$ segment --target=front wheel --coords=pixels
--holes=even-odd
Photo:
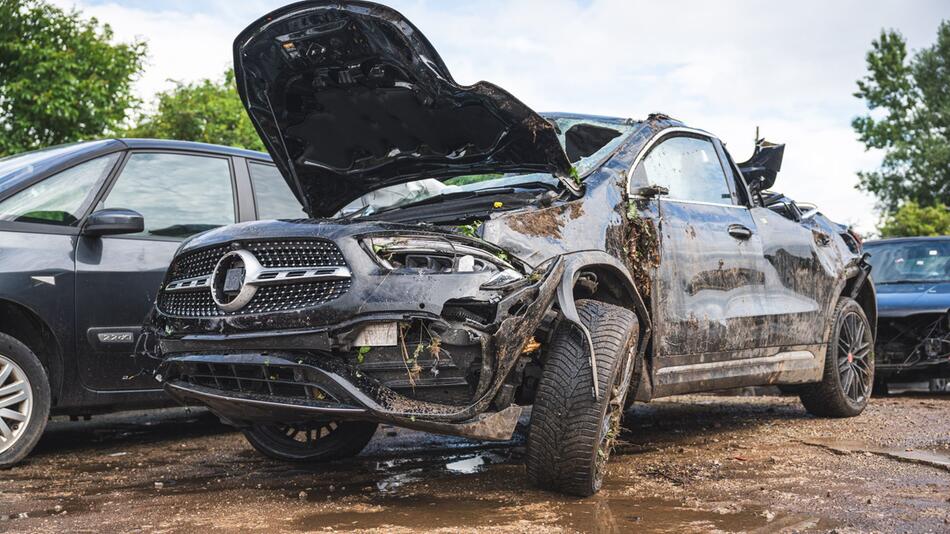
[[[859,415],[866,407],[874,382],[874,340],[870,324],[863,310],[857,302],[847,297],[841,297],[836,307],[829,346],[826,355],[822,382],[803,386],[799,397],[808,412],[819,417],[851,417]]]
[[[332,461],[357,455],[368,443],[377,429],[378,423],[359,421],[324,421],[301,424],[287,424],[259,425],[243,430],[245,437],[255,449],[268,457],[282,461],[312,463]]]
[[[10,336],[0,333],[0,468],[11,467],[28,455],[40,438],[46,426],[50,408],[50,393],[47,375],[41,363],[29,348]]]
[[[618,434],[632,370],[635,364],[638,335],[637,315],[627,309],[601,302],[584,300],[577,303],[578,315],[591,334],[596,358],[599,396],[596,400],[592,394],[593,385],[588,344],[577,326],[562,322],[555,332],[547,355],[533,408],[527,441],[526,468],[530,480],[539,487],[580,496],[589,496],[600,490],[613,443]]]

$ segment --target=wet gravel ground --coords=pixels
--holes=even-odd
[[[276,463],[255,453],[241,436],[205,412],[176,410],[113,415],[86,422],[53,422],[30,460],[0,474],[0,532],[282,532],[370,530],[386,531],[595,532],[798,532],[950,532],[950,395],[905,394],[874,400],[864,415],[851,420],[822,420],[807,416],[794,397],[685,396],[633,407],[627,415],[621,444],[613,456],[605,489],[595,498],[577,500],[533,489],[522,479],[523,431],[512,442],[489,444],[382,427],[366,451],[354,459],[329,465],[305,466]]]

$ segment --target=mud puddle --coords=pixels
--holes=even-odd
[[[453,529],[480,530],[494,527],[517,530],[520,525],[542,526],[546,529],[574,532],[723,532],[787,532],[832,528],[826,520],[802,515],[779,515],[759,509],[714,512],[686,507],[679,501],[656,498],[594,497],[589,499],[515,502],[499,499],[477,499],[461,500],[451,496],[418,495],[407,497],[391,497],[345,511],[308,514],[295,520],[291,527],[299,532],[317,529],[340,530],[408,530]]]

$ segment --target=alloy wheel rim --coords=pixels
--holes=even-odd
[[[292,425],[279,425],[272,428],[277,434],[299,446],[309,448],[314,447],[318,441],[332,435],[339,427],[339,422],[335,421],[328,421],[324,422],[318,422],[304,426]]]
[[[871,390],[873,379],[873,372],[871,359],[872,343],[871,334],[862,318],[855,312],[850,312],[842,318],[837,343],[837,360],[840,386],[845,394],[852,402],[860,404],[866,400]]]
[[[596,451],[597,457],[595,461],[595,485],[599,487],[602,482],[605,473],[608,460],[620,432],[623,410],[630,383],[636,348],[634,344],[630,349],[622,367],[609,390],[610,396],[605,414],[602,421],[601,438]]]
[[[4,355],[0,354],[0,454],[12,447],[24,434],[32,412],[33,404],[32,389],[28,377],[21,367]]]

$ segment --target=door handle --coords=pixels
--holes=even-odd
[[[751,238],[753,234],[752,230],[745,226],[740,224],[733,224],[729,226],[728,231],[729,235],[737,239],[742,240],[747,240]]]

